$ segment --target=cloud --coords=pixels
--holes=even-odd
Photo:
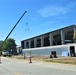
[[[61,7],[57,6],[53,5],[55,6],[47,5],[49,6],[46,6],[36,12],[38,13],[42,16],[44,17],[55,16],[61,14],[66,14],[68,11],[67,7]]]
[[[76,3],[76,1],[71,1],[67,6],[67,8],[70,8],[75,7]]]
[[[41,23],[39,27],[44,28],[50,28],[54,26],[54,24],[61,22],[56,20],[51,21],[49,20],[47,21],[43,21],[45,22]]]

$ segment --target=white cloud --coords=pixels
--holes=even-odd
[[[53,26],[55,26],[53,25],[60,22],[61,21],[52,20],[54,21],[47,20],[49,21],[45,21],[41,24],[40,25],[39,27],[44,28],[51,28]]]
[[[76,6],[76,1],[73,1],[68,4],[70,5],[66,5],[68,6],[66,7],[71,9],[72,7],[76,7],[75,4]]]
[[[37,11],[40,15],[44,17],[55,16],[61,14],[66,14],[68,11],[67,7],[61,7],[57,6],[53,5],[55,6],[47,5],[49,6],[46,6],[41,9]]]

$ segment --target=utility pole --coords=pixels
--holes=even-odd
[[[16,27],[20,21],[27,11],[25,9],[25,11],[16,23],[7,36],[2,44],[0,48],[1,49],[4,43],[8,38],[13,31]],[[1,62],[1,55],[2,51],[0,49],[0,64]]]

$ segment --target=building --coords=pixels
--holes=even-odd
[[[21,41],[22,49],[33,48],[42,47],[51,46],[58,45],[62,45],[68,43],[73,43],[74,42],[73,37],[76,26],[76,25],[73,25],[63,28],[50,32],[44,34],[34,37],[24,40]]]
[[[73,40],[75,29],[76,29],[76,25],[70,25],[72,26],[65,27],[54,31],[50,32],[37,36],[24,40],[21,41],[21,45],[23,50],[27,52],[30,50],[32,51],[32,54],[40,54],[49,55],[51,51],[56,51],[58,55],[61,55],[63,51],[64,53],[65,51],[69,53],[69,54],[71,57],[73,52],[74,56],[75,56],[76,51],[74,46],[76,45],[74,44],[75,45],[70,46],[72,45],[67,45],[67,46],[64,44],[72,43],[73,44],[74,42],[74,38]]]
[[[18,55],[19,54],[23,53],[22,52],[22,50],[21,46],[17,45],[16,47]]]

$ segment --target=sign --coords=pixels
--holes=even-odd
[[[68,56],[68,52],[62,52],[62,56]]]

